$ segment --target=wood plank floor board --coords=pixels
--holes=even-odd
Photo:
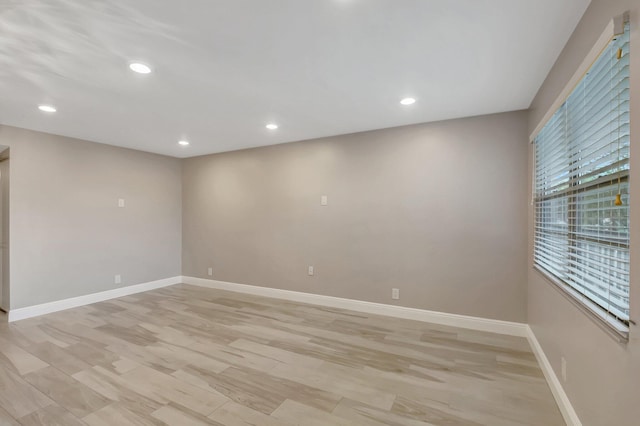
[[[159,420],[168,425],[193,426],[205,426],[209,425],[218,426],[224,426],[219,423],[209,418],[205,417],[182,406],[178,406],[171,403],[160,408],[152,413],[151,416]]]
[[[81,418],[109,404],[111,401],[87,387],[70,376],[53,367],[48,367],[28,374],[24,376],[26,381],[58,404],[76,416]]]
[[[49,366],[49,364],[34,356],[20,347],[3,338],[0,338],[0,367],[8,369],[20,375],[24,375],[41,369]]]
[[[263,344],[241,338],[228,345],[232,347],[266,357],[277,361],[283,364],[288,364],[309,367],[317,367],[319,366],[324,362],[320,359],[304,355],[300,355],[294,352],[283,350],[267,344]]]
[[[81,426],[86,424],[65,409],[59,406],[54,405],[50,405],[19,419],[20,424],[24,426]]]
[[[470,426],[461,421],[457,420],[455,416],[447,416],[442,422],[432,423],[417,419],[412,415],[408,416],[394,411],[385,410],[345,398],[344,397],[333,412],[334,415],[350,421],[352,425],[381,426],[465,426]]]
[[[212,413],[209,418],[217,422],[226,426],[293,426],[301,422],[291,423],[254,410],[244,405],[230,401]]]
[[[295,424],[303,424],[306,426],[323,426],[327,425],[346,426],[353,426],[353,421],[336,416],[331,413],[315,408],[299,402],[287,399],[271,414],[273,418]]]
[[[115,402],[122,402],[126,401],[137,402],[142,406],[147,406],[151,407],[152,411],[159,408],[158,404],[136,392],[132,389],[126,386],[124,379],[122,379],[121,374],[131,371],[141,365],[134,362],[134,368],[127,370],[122,373],[119,373],[102,366],[95,366],[77,373],[71,377],[108,399]]]
[[[0,406],[15,419],[25,416],[54,403],[50,398],[24,380],[24,378],[13,372],[4,368],[0,368]]]
[[[10,415],[7,411],[0,407],[0,426],[18,426],[20,425],[14,417]]]
[[[70,352],[67,351],[67,348],[61,348],[54,344],[47,341],[29,346],[25,349],[33,355],[44,361],[48,364],[60,370],[69,375],[73,374],[84,369],[92,367],[91,365]]]
[[[91,426],[112,426],[116,425],[139,426],[162,426],[166,424],[150,415],[146,416],[139,415],[129,409],[131,408],[125,404],[119,403],[114,403],[90,414],[82,419],[85,423]]]
[[[526,339],[255,296],[185,285],[177,285],[0,326],[0,425],[163,425],[290,426],[294,425],[489,426],[552,426],[565,424]]]
[[[121,375],[124,381],[124,385],[138,393],[161,404],[168,404],[173,402],[186,407],[205,416],[210,414],[217,408],[229,400],[222,395],[217,393],[204,391],[197,387],[164,373],[145,366],[142,366]]]
[[[320,367],[312,368],[300,366],[283,365],[273,369],[270,373],[272,375],[294,381],[313,387],[338,394],[361,402],[375,406],[379,406],[387,410],[391,408],[395,395],[380,389],[372,386],[355,373],[347,375],[341,374],[335,374],[329,363],[323,363]]]

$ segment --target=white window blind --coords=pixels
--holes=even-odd
[[[611,323],[628,326],[629,316],[629,161],[630,136],[629,113],[629,27],[627,23],[623,33],[613,39],[566,100],[535,138],[535,174],[534,187],[535,219],[534,262],[592,310]],[[616,206],[616,198],[619,193],[622,204]]]

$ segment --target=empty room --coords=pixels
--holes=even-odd
[[[640,198],[636,188],[640,175],[640,43],[640,2],[633,0],[0,0],[0,425],[225,425],[640,426]]]

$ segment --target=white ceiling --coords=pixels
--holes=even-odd
[[[587,6],[590,0],[71,0],[0,0],[0,123],[180,157],[184,157],[395,126],[527,108]],[[136,60],[149,64],[154,72],[146,76],[131,73],[127,64]],[[39,103],[55,104],[59,112],[49,115],[36,110]],[[411,107],[400,106],[399,100],[408,95],[419,101]],[[281,128],[272,132],[263,127],[269,122],[277,122]],[[187,138],[192,145],[181,148],[176,141]]]

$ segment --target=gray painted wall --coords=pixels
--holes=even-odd
[[[10,233],[11,255],[10,261],[11,309],[18,308],[160,279],[181,275],[181,163],[178,159],[4,126],[0,126],[0,145],[10,146]],[[125,208],[117,208],[117,198],[125,198]],[[116,273],[122,275],[122,284],[113,284]]]
[[[525,321],[527,184],[527,114],[517,112],[390,129],[192,158],[183,162],[183,275],[207,278],[207,267],[214,267],[214,278],[220,280],[504,320]],[[400,301],[391,300],[391,288],[400,288]],[[320,206],[320,195],[328,195],[328,206]],[[307,276],[307,266],[315,266],[315,276]]]
[[[552,365],[558,377],[561,377],[561,356],[567,359],[567,381],[563,385],[573,405],[585,426],[619,425],[637,425],[640,420],[640,400],[638,392],[640,384],[640,329],[632,326],[630,342],[626,344],[619,343],[570,302],[542,275],[533,269],[531,260],[533,228],[533,217],[530,210],[529,227],[528,320]],[[631,73],[632,111],[631,198],[631,317],[640,323],[640,196],[637,187],[640,177],[640,95],[640,54],[639,5],[638,0],[593,0],[590,6],[532,104],[528,129],[533,130],[559,94],[604,29],[611,18],[628,10],[632,10]],[[530,152],[530,169],[533,157]]]

